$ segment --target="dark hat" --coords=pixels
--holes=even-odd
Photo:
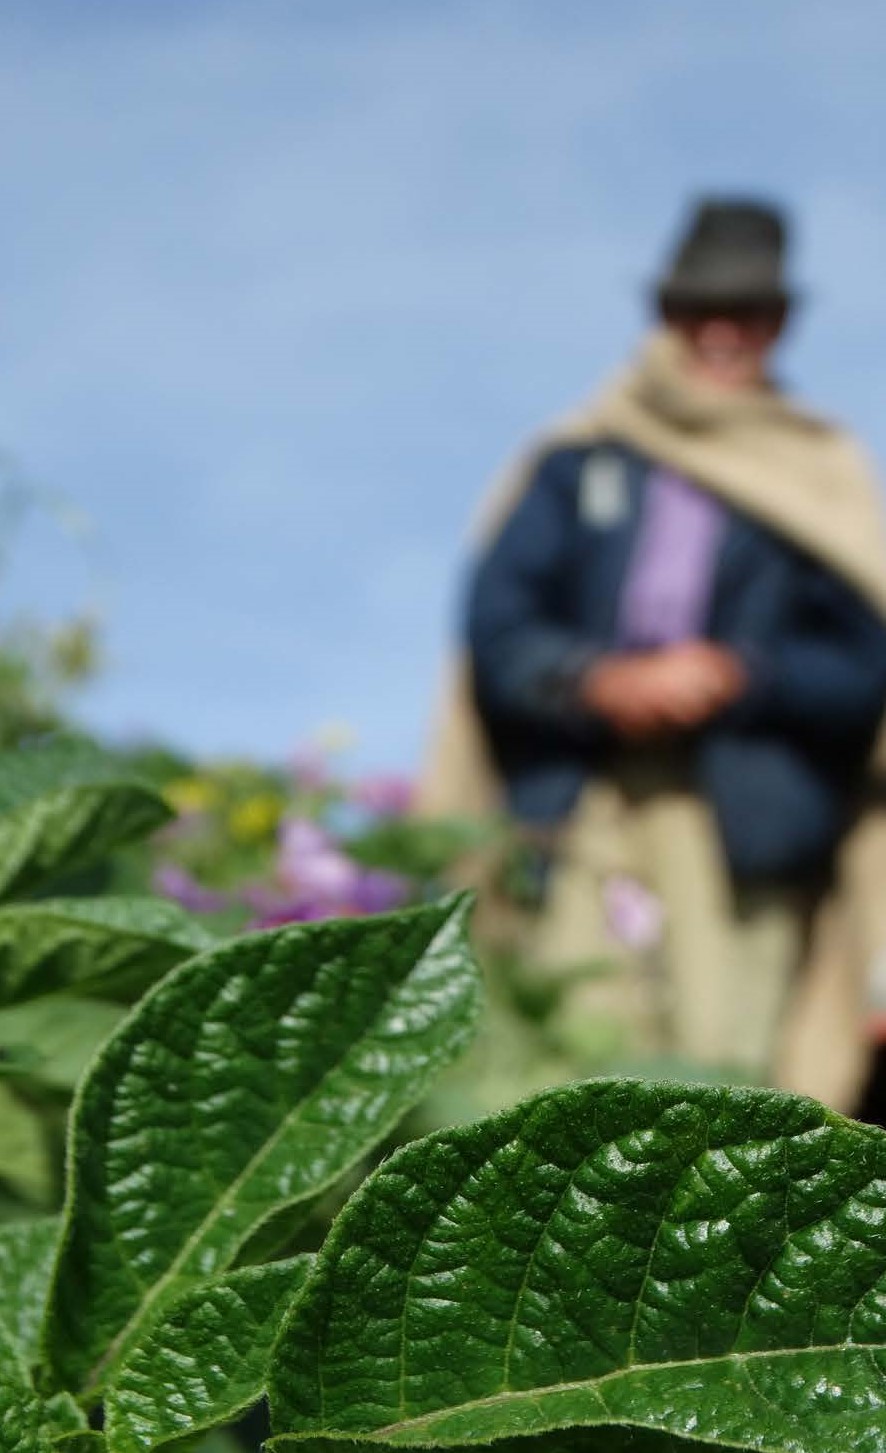
[[[748,200],[704,200],[696,206],[665,274],[657,286],[657,301],[663,311],[700,308],[712,304],[748,305],[777,308],[786,306],[793,296],[786,286],[783,270],[787,239],[787,223],[783,213],[771,206]]]

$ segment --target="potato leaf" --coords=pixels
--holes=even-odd
[[[17,1093],[4,1076],[0,1081],[0,1181],[7,1183],[16,1197],[36,1207],[47,1208],[54,1190],[53,1168],[44,1124],[39,1112]],[[0,1046],[4,1040],[0,1032]]]
[[[316,1271],[282,1332],[270,1378],[275,1444],[291,1438],[352,1438],[399,1446],[464,1445],[569,1430],[570,1447],[652,1450],[697,1443],[778,1453],[883,1453],[886,1448],[886,1134],[842,1119],[810,1101],[768,1091],[601,1080],[544,1094],[484,1122],[430,1136],[395,1153],[348,1203],[319,1255]]]
[[[47,899],[0,908],[0,1006],[65,990],[129,1003],[177,963],[215,945],[216,937],[174,903],[147,897]]]
[[[31,1365],[37,1359],[39,1331],[45,1310],[46,1298],[59,1231],[59,1220],[55,1217],[42,1217],[33,1219],[0,1224],[0,1322],[26,1365]]]
[[[82,742],[62,740],[0,754],[0,896],[8,898],[30,894],[63,873],[83,867],[106,856],[111,849],[146,834],[169,819],[171,812],[160,796],[131,773],[125,765]]]
[[[99,999],[87,999],[71,994],[60,993],[20,1003],[0,1011],[0,1048],[6,1055],[19,1056],[30,1054],[31,1062],[19,1060],[21,1076],[31,1081],[60,1090],[72,1090],[100,1046],[127,1013],[124,1006]]]
[[[471,1038],[479,1006],[479,976],[465,936],[465,896],[391,915],[293,926],[232,941],[175,969],[146,996],[97,1056],[79,1092],[73,1116],[66,1225],[50,1306],[46,1347],[59,1384],[94,1397],[166,1301],[193,1283],[224,1272],[255,1228],[283,1206],[312,1199],[383,1137]]]
[[[50,1453],[50,1429],[44,1406],[37,1397],[26,1367],[16,1346],[4,1327],[0,1322],[0,1450],[4,1453]]]
[[[111,1453],[143,1453],[162,1444],[233,1420],[264,1395],[271,1350],[286,1311],[302,1287],[314,1257],[303,1255],[284,1261],[236,1270],[187,1291],[163,1311],[162,1316],[117,1373],[105,1399],[105,1433]]]
[[[60,1392],[49,1397],[43,1404],[43,1419],[48,1426],[54,1446],[61,1441],[66,1441],[70,1435],[78,1439],[89,1433],[88,1421],[84,1413],[70,1393]]]

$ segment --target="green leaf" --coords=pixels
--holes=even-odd
[[[230,1421],[258,1401],[264,1393],[271,1350],[285,1312],[302,1287],[314,1258],[308,1254],[284,1261],[232,1271],[222,1277],[189,1290],[169,1306],[147,1336],[135,1347],[116,1375],[105,1399],[105,1432],[111,1453],[141,1453],[177,1438]]]
[[[174,903],[146,896],[94,899],[81,898],[46,900],[0,908],[0,1005],[67,990],[129,1003],[178,962],[213,947],[218,940]]]
[[[688,1440],[781,1453],[883,1453],[886,1448],[886,1134],[842,1119],[808,1100],[766,1091],[601,1080],[548,1093],[474,1126],[439,1133],[396,1152],[346,1205],[320,1254],[316,1271],[280,1337],[270,1387],[276,1434],[361,1438],[391,1445],[475,1444],[581,1426],[645,1428]],[[662,1446],[640,1437],[638,1449]]]
[[[103,1433],[91,1429],[85,1428],[72,1430],[65,1432],[52,1432],[50,1447],[50,1453],[103,1453],[107,1446]]]
[[[99,1054],[81,1088],[73,1115],[67,1220],[48,1326],[47,1348],[61,1386],[96,1393],[167,1298],[227,1268],[255,1228],[285,1205],[311,1200],[383,1137],[470,1039],[479,1008],[480,979],[466,940],[467,900],[462,897],[397,914],[289,927],[233,941],[179,967],[151,991]]]
[[[47,1399],[43,1405],[43,1418],[50,1425],[53,1441],[58,1440],[72,1434],[78,1436],[89,1431],[87,1418],[72,1396],[66,1392],[60,1392]]]
[[[37,1359],[40,1328],[45,1311],[46,1299],[58,1238],[60,1222],[57,1217],[43,1217],[30,1220],[0,1224],[0,1321],[26,1365],[31,1366]]]
[[[44,1125],[38,1112],[6,1083],[0,1079],[0,1181],[5,1181],[17,1196],[36,1206],[45,1207],[51,1196],[53,1185],[53,1172]]]
[[[39,1050],[33,1045],[20,1045],[10,1046],[2,1045],[0,1049],[0,1077],[7,1078],[19,1078],[26,1076],[40,1064],[42,1056]]]
[[[98,1049],[127,1013],[123,1006],[97,999],[85,999],[74,995],[55,994],[0,1010],[0,1050],[15,1055],[26,1049],[37,1051],[38,1058],[27,1067],[28,1079],[56,1089],[70,1090],[76,1085]]]
[[[44,1407],[36,1396],[27,1370],[14,1343],[1,1323],[0,1326],[0,1450],[4,1453],[49,1453],[49,1426],[44,1413]]]
[[[115,847],[150,832],[171,817],[170,810],[159,795],[132,775],[124,765],[81,742],[60,741],[0,754],[0,897],[28,895],[59,875],[102,858]]]

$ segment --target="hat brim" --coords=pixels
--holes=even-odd
[[[653,287],[654,300],[662,313],[695,312],[748,309],[774,313],[787,311],[799,302],[799,295],[793,290],[769,287],[751,288],[747,287],[699,286],[661,282]]]

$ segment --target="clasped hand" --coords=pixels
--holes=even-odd
[[[739,658],[726,648],[704,640],[692,640],[651,652],[614,655],[601,659],[584,676],[580,695],[587,708],[605,719],[617,734],[632,741],[698,728],[738,698],[747,686],[747,671]]]

